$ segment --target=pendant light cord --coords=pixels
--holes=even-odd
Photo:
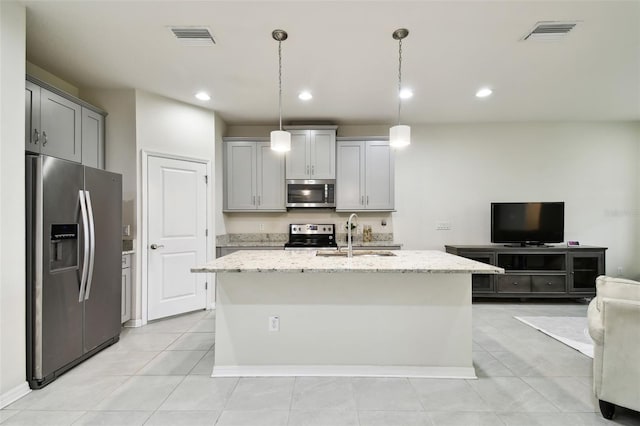
[[[402,39],[399,39],[399,57],[398,78],[398,120],[397,124],[400,125],[401,108],[402,100],[402,99],[400,95],[401,91],[402,59]]]
[[[281,46],[281,42],[279,39],[278,44],[279,66],[279,128],[281,132],[282,130],[282,57]]]

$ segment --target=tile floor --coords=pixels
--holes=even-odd
[[[514,315],[532,316],[539,315],[585,316],[587,307],[585,302],[507,303],[482,303],[473,304],[473,354],[478,380],[379,378],[211,378],[215,322],[214,312],[198,312],[152,323],[139,329],[123,329],[120,342],[100,353],[41,390],[32,392],[0,412],[0,425],[214,425],[289,426],[308,425],[337,426],[348,425],[449,426],[608,425],[640,425],[640,414],[622,408],[613,423],[601,417],[591,391],[591,360],[578,352],[515,320]]]

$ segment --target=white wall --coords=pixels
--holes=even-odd
[[[445,244],[487,244],[490,239],[490,202],[495,201],[565,201],[565,240],[579,240],[582,245],[607,246],[607,275],[617,275],[618,267],[623,266],[623,276],[636,276],[640,273],[639,254],[635,238],[638,234],[639,160],[640,142],[637,123],[520,123],[412,126],[412,145],[396,155],[396,212],[394,216],[396,236],[409,249],[442,249]],[[452,224],[451,231],[435,231],[437,221],[446,221]]]
[[[26,44],[25,37],[26,20],[25,7],[14,2],[4,2],[0,3],[0,192],[0,374],[0,409],[29,391],[26,379],[25,304],[25,245],[24,230],[25,216],[24,193],[24,171],[25,105],[24,89]]]
[[[83,89],[81,93],[83,98],[92,104],[108,112],[105,122],[105,169],[122,174],[123,178],[123,225],[131,225],[131,236],[135,235],[137,230],[136,217],[136,108],[135,90],[123,90]]]
[[[607,275],[619,275],[618,268],[622,267],[622,276],[634,278],[640,276],[640,195],[640,122],[604,122],[600,123],[513,123],[412,125],[412,145],[396,153],[396,212],[392,214],[392,226],[384,229],[379,226],[379,217],[368,217],[362,223],[373,222],[375,232],[394,232],[395,239],[406,249],[444,249],[444,244],[486,244],[490,242],[490,202],[495,201],[565,201],[565,240],[579,240],[582,245],[601,245],[609,248],[606,255]],[[343,216],[327,213],[319,215],[304,212],[291,214],[224,214],[226,232],[258,232],[261,223],[267,232],[284,232],[287,223],[309,219],[313,221],[343,221]],[[388,126],[338,126],[338,136],[380,136],[388,134]],[[272,126],[228,126],[226,136],[267,136]],[[451,222],[452,229],[448,231],[435,231],[436,222]]]
[[[137,191],[138,195],[136,211],[138,225],[136,236],[137,243],[136,252],[137,271],[135,295],[135,305],[131,316],[136,319],[143,319],[141,299],[143,281],[141,264],[144,260],[142,242],[142,218],[145,213],[142,209],[142,166],[141,161],[143,151],[173,155],[206,160],[210,162],[211,172],[215,169],[215,112],[140,90],[135,90],[136,103],[135,108],[136,133]],[[215,237],[215,201],[215,182],[208,185],[209,239],[207,250],[211,259],[215,257],[214,243]],[[214,303],[213,291],[209,291],[209,303]]]
[[[222,137],[226,134],[227,128],[226,124],[220,117],[216,115],[215,128],[215,171],[214,175],[215,201],[215,235],[227,234],[224,218],[222,211],[223,201],[223,175],[224,171],[222,162],[223,160]]]

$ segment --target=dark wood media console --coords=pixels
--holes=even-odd
[[[537,246],[517,247],[509,247],[501,245],[445,245],[446,251],[452,254],[504,268],[505,275],[472,275],[472,297],[512,297],[559,298],[578,298],[595,296],[595,277],[605,274],[605,252],[607,248],[590,246],[564,247],[541,247]]]

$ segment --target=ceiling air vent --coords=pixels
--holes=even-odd
[[[184,44],[205,46],[206,45],[214,45],[215,41],[208,27],[198,27],[193,26],[189,27],[168,27],[178,40]]]
[[[542,21],[536,23],[535,27],[523,39],[524,41],[529,40],[557,40],[564,37],[577,25],[577,21],[564,22],[552,21]]]

